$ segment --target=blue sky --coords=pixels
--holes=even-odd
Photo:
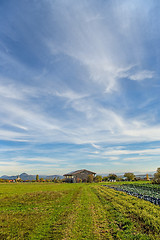
[[[160,46],[160,0],[138,0],[83,0],[79,1],[71,0],[35,0],[31,1],[7,0],[0,0],[0,140],[0,175],[7,174],[11,175],[26,172],[30,174],[64,174],[73,170],[85,168],[100,173],[117,173],[130,171],[135,172],[153,172],[160,166]]]

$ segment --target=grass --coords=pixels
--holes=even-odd
[[[75,240],[86,239],[90,240],[107,239],[142,239],[146,240],[153,239],[160,239],[160,207],[145,201],[111,189],[104,187],[99,184],[65,184],[43,183],[11,183],[9,184],[0,184],[0,240],[11,240],[26,239],[30,240],[41,239],[45,240],[50,239],[65,239],[63,240],[71,239]]]

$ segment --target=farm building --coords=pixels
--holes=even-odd
[[[67,174],[62,175],[65,177],[66,182],[74,183],[82,181],[82,182],[86,182],[89,175],[93,175],[93,177],[94,177],[96,173],[91,171],[85,170],[87,169],[81,169],[83,170],[79,170],[71,172]]]

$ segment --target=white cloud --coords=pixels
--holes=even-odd
[[[108,151],[104,151],[103,154],[106,155],[112,155],[114,156],[119,155],[117,156],[124,155],[130,155],[134,154],[145,155],[159,155],[160,153],[160,148],[143,149],[141,150],[133,150],[123,149],[119,150],[115,148],[116,149],[112,148],[114,149],[108,149]]]
[[[68,91],[64,91],[64,90],[60,92],[61,91],[56,91],[55,94],[56,96],[68,99],[70,101],[71,101],[87,97],[88,96],[84,94],[80,94],[70,89],[66,90]]]
[[[4,161],[0,161],[0,165],[4,166],[2,165],[6,166],[4,165],[10,165],[12,163]]]
[[[148,17],[149,13],[149,8],[137,19],[136,7],[125,1],[125,3],[111,4],[109,9],[107,3],[104,7],[113,21],[106,17],[106,12],[99,12],[94,5],[90,5],[87,7],[82,3],[78,4],[78,6],[72,1],[72,7],[69,3],[70,7],[65,9],[63,8],[59,9],[60,4],[53,4],[51,1],[51,10],[53,14],[53,23],[55,19],[55,5],[59,10],[59,16],[56,15],[56,19],[59,25],[62,30],[65,41],[57,42],[54,38],[46,39],[46,43],[54,56],[56,48],[56,53],[67,55],[81,63],[88,72],[90,77],[89,81],[96,85],[98,91],[98,85],[107,93],[113,93],[120,90],[120,86],[119,79],[126,77],[130,79],[139,81],[148,78],[153,78],[155,72],[147,70],[138,71],[133,74],[129,71],[135,66],[141,66],[140,63],[145,55],[145,50],[142,44],[141,40],[143,41],[145,37],[142,34],[139,26],[138,21],[143,23],[143,17]],[[129,14],[126,10],[125,5],[127,5],[129,10]],[[68,7],[68,2],[64,4]],[[94,21],[90,21],[90,19],[94,19]],[[124,15],[121,15],[123,11]],[[63,16],[63,21],[61,17],[61,16]],[[112,30],[116,28],[116,31]]]
[[[89,162],[91,163],[86,163],[83,165],[92,166],[102,166],[103,164],[99,162],[95,163]]]
[[[26,157],[28,158],[24,157],[17,157],[16,156],[15,161],[22,160],[26,160],[28,163],[34,161],[35,163],[37,162],[52,163],[63,163],[67,161],[65,160],[52,158],[50,157],[42,157],[36,156],[38,157]]]
[[[14,147],[16,148],[4,147],[6,148],[2,147],[1,146],[0,151],[1,153],[6,152],[13,152],[18,151],[18,152],[23,151],[26,149],[22,147],[23,148]]]
[[[142,71],[141,71],[129,76],[129,79],[137,81],[141,81],[147,79],[152,79],[155,75],[156,74],[152,71],[144,70]]]
[[[35,145],[36,151],[42,154],[44,150],[39,150],[36,144],[58,143],[75,145],[76,150],[67,149],[63,146],[62,150],[58,150],[66,153],[66,158],[70,155],[73,162],[85,157],[104,160],[112,162],[121,161],[119,156],[137,154],[142,156],[159,154],[159,149],[135,150],[126,149],[121,145],[129,143],[160,141],[159,108],[145,109],[151,103],[159,103],[159,93],[153,97],[153,91],[149,91],[152,86],[152,80],[156,75],[156,64],[152,66],[153,71],[147,68],[152,60],[149,55],[148,46],[150,39],[149,35],[156,40],[157,35],[150,34],[151,28],[148,24],[150,13],[150,5],[136,2],[124,1],[112,3],[107,2],[97,8],[95,3],[84,1],[77,2],[72,1],[47,1],[43,3],[43,10],[40,2],[36,16],[30,18],[21,10],[18,16],[13,10],[14,27],[18,27],[16,32],[9,28],[10,24],[6,21],[4,34],[11,41],[2,41],[0,51],[0,64],[2,71],[0,78],[0,99],[1,103],[0,112],[0,140],[28,142]],[[58,153],[54,151],[50,151],[50,158],[28,156],[28,162],[45,161],[49,164],[59,159],[51,156]],[[133,80],[139,82],[146,79],[151,79],[147,83],[146,89],[139,83],[139,88],[135,88]],[[120,148],[105,149],[107,145],[121,144]],[[34,41],[30,40],[28,29],[32,31]],[[22,42],[25,47],[24,52],[19,48]],[[141,26],[147,27],[144,32]],[[83,148],[79,151],[79,144]],[[27,159],[22,157],[21,161]],[[45,148],[44,153],[48,154]],[[42,11],[42,16],[38,11]],[[44,24],[44,28],[40,23]]]
[[[108,159],[112,161],[120,159],[119,158],[114,156],[112,157],[108,157]]]
[[[133,162],[131,161],[136,162],[143,162],[147,161],[152,162],[156,160],[159,160],[159,155],[155,156],[151,156],[153,155],[148,156],[142,155],[144,156],[130,157],[124,158],[123,161],[131,162],[129,161]]]
[[[101,146],[97,145],[93,143],[91,143],[91,147],[92,146],[97,149],[101,149]]]

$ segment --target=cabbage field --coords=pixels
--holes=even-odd
[[[121,185],[111,186],[110,185],[107,187],[114,189],[118,191],[122,191],[130,195],[135,196],[137,197],[145,200],[160,206],[160,185],[146,184],[125,184]]]

